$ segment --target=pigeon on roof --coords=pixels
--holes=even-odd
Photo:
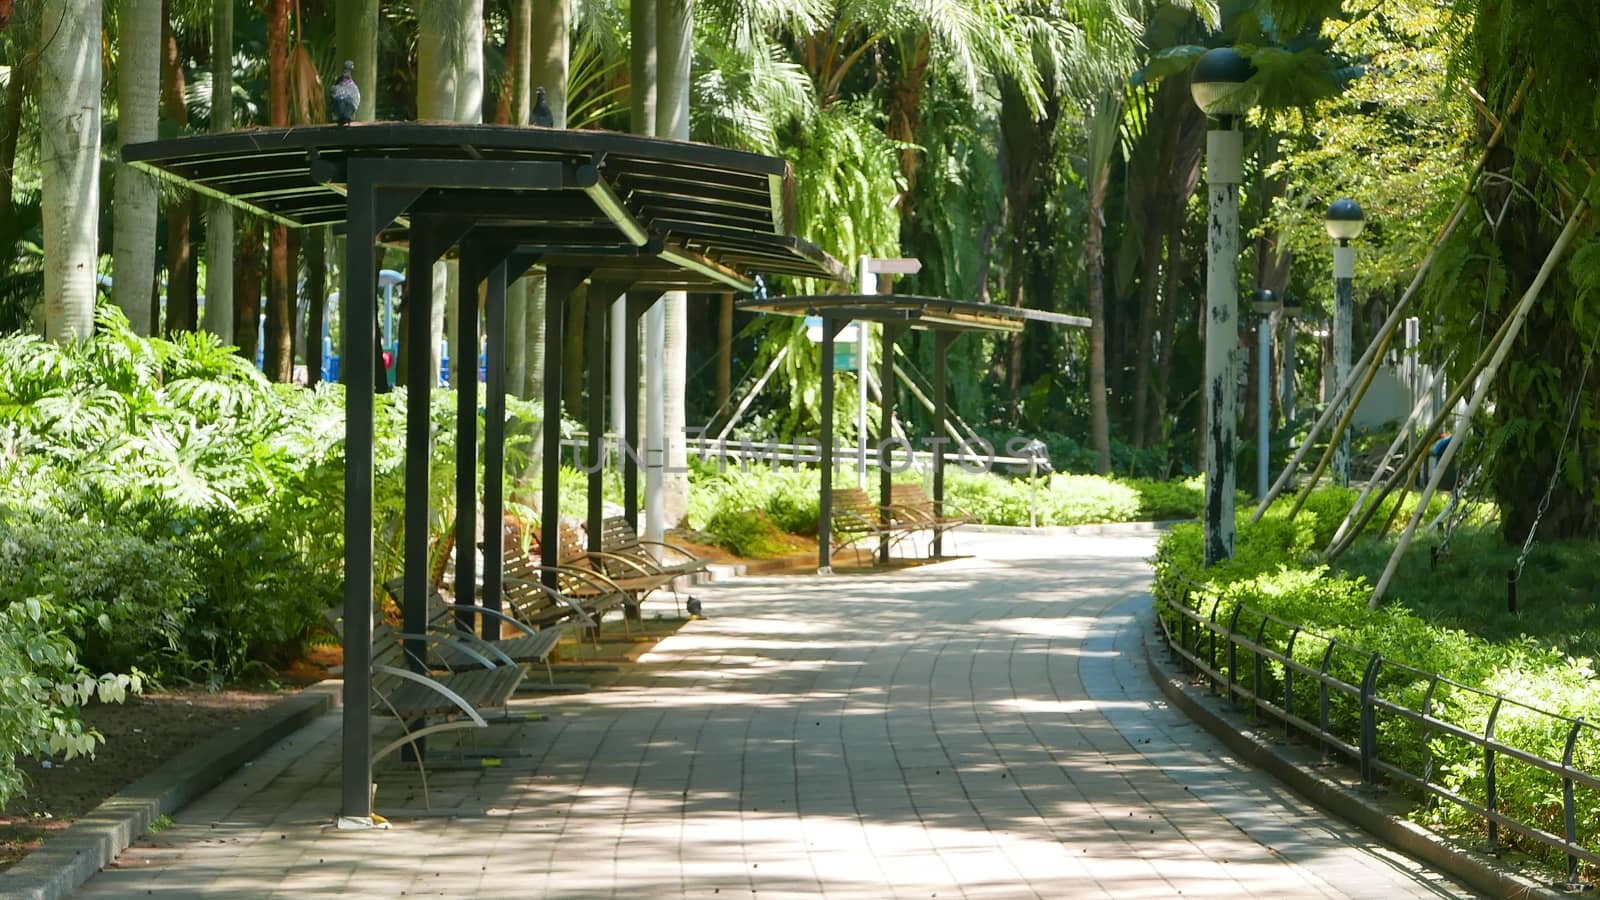
[[[541,86],[536,89],[536,102],[531,114],[532,124],[547,127],[554,127],[553,113],[547,101],[546,89]]]
[[[361,96],[360,91],[352,76],[354,62],[347,60],[344,64],[343,73],[330,90],[330,112],[334,122],[341,126],[349,124],[354,118],[360,105]]]

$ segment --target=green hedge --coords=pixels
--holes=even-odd
[[[1183,599],[1226,622],[1240,605],[1302,626],[1351,650],[1334,654],[1332,669],[1344,679],[1359,684],[1367,653],[1376,652],[1391,660],[1564,717],[1591,716],[1600,701],[1600,689],[1590,660],[1571,658],[1533,639],[1497,643],[1422,619],[1397,602],[1369,610],[1370,586],[1363,578],[1332,572],[1316,560],[1355,497],[1348,491],[1329,490],[1316,493],[1296,520],[1287,519],[1287,504],[1280,504],[1257,523],[1248,522],[1249,510],[1240,511],[1234,557],[1206,570],[1202,564],[1202,533],[1199,524],[1178,525],[1160,540],[1155,558],[1155,594],[1163,600]],[[1380,716],[1379,757],[1419,774],[1431,763],[1437,782],[1481,804],[1486,800],[1483,751],[1467,742],[1436,736],[1425,746],[1418,728],[1393,716]],[[1500,808],[1506,813],[1556,833],[1562,832],[1559,780],[1503,758],[1497,769]],[[1497,739],[1557,762],[1565,750],[1566,730],[1553,719],[1506,704],[1496,723]],[[1479,694],[1442,685],[1434,690],[1433,714],[1481,734],[1492,703]],[[1377,686],[1380,696],[1420,709],[1430,679],[1387,666]],[[1414,818],[1457,831],[1477,831],[1479,820],[1450,804],[1418,807]],[[1580,790],[1580,834],[1594,847],[1600,837],[1600,797]],[[1358,743],[1358,713],[1354,700],[1336,699],[1331,726],[1349,743]],[[1320,665],[1328,641],[1303,633],[1293,645],[1294,659],[1313,667]],[[1600,773],[1600,740],[1584,740],[1575,749],[1575,766]],[[1297,713],[1316,720],[1316,684],[1307,679],[1297,683]],[[1267,696],[1282,700],[1282,671],[1268,665],[1261,689]],[[1268,627],[1264,641],[1282,652],[1288,648],[1288,627]],[[1242,660],[1235,680],[1253,689],[1253,668]],[[1261,619],[1242,612],[1239,629],[1254,633]],[[1548,856],[1530,843],[1521,849]]]

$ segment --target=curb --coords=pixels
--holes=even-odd
[[[1028,527],[1022,526],[987,525],[979,524],[962,526],[962,531],[974,533],[1046,535],[1063,536],[1084,536],[1130,534],[1148,534],[1168,531],[1173,525],[1196,521],[1191,519],[1182,519],[1151,522],[1137,522]]]
[[[1315,751],[1285,744],[1283,740],[1251,726],[1224,702],[1196,684],[1162,656],[1166,649],[1157,635],[1146,633],[1143,646],[1150,675],[1170,702],[1230,749],[1241,760],[1265,772],[1323,810],[1362,828],[1387,846],[1412,857],[1482,893],[1492,897],[1553,899],[1573,896],[1548,887],[1506,869],[1496,859],[1460,847],[1383,807],[1378,798],[1387,792],[1370,790],[1353,781],[1342,781],[1306,767],[1319,758]]]
[[[153,820],[179,809],[282,739],[322,716],[335,705],[340,681],[316,684],[280,701],[258,715],[250,717],[236,729],[215,736],[179,754],[107,800],[4,873],[0,897],[21,900],[55,900],[68,896],[144,833]]]

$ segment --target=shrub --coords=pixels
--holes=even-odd
[[[785,539],[784,534],[762,510],[719,510],[708,519],[701,530],[713,537],[718,545],[741,557],[752,558],[770,558],[787,554],[793,545]]]

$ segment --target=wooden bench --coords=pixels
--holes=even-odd
[[[627,599],[627,592],[600,573],[574,566],[545,566],[537,555],[512,550],[503,557],[502,582],[503,599],[515,618],[524,623],[541,629],[569,620],[592,632],[598,628],[600,618],[606,613],[623,605]],[[555,573],[556,589],[546,587],[541,579],[547,573]]]
[[[639,606],[647,595],[663,587],[671,587],[677,575],[630,557],[606,551],[590,551],[586,548],[582,536],[572,529],[561,528],[560,535],[559,559],[563,567],[573,567],[602,577],[622,592],[622,605],[625,612],[624,623],[638,617]]]
[[[854,547],[859,562],[862,549],[859,542],[871,538],[887,538],[891,548],[921,528],[914,518],[892,507],[883,507],[875,503],[865,490],[857,488],[837,488],[833,490],[830,520],[832,539],[830,549],[836,553],[846,547]]]
[[[626,516],[613,516],[602,520],[602,565],[606,572],[614,578],[630,578],[642,570],[652,580],[666,579],[662,582],[677,598],[677,578],[706,572],[709,563],[681,546],[667,542],[642,540]],[[643,594],[636,599],[643,601]]]
[[[527,624],[514,616],[475,605],[450,602],[439,588],[429,588],[427,613],[430,632],[458,638],[461,642],[441,641],[430,644],[430,668],[442,668],[453,671],[483,667],[479,657],[488,657],[495,665],[543,663],[550,679],[554,681],[549,658],[562,636],[559,623],[548,623],[541,627]],[[512,637],[488,639],[460,625],[463,614],[481,616],[513,631]],[[395,604],[400,604],[403,579],[395,579],[384,585]]]
[[[947,502],[943,504],[943,515],[936,514],[933,501],[927,494],[920,482],[896,483],[891,486],[891,507],[904,514],[910,522],[932,532],[936,537],[961,526],[974,524],[978,521],[976,517],[964,513]]]
[[[370,754],[373,763],[406,744],[420,748],[419,742],[431,735],[454,730],[486,728],[492,723],[482,711],[497,708],[504,713],[525,673],[515,664],[499,664],[456,637],[437,635],[407,635],[381,619],[373,623],[370,672],[370,712],[395,719],[402,733]],[[455,642],[454,651],[475,658],[476,668],[442,672],[414,671],[404,643],[409,638],[434,646]],[[415,754],[426,804],[428,801],[427,772],[422,753]],[[427,671],[426,661],[417,661]]]

